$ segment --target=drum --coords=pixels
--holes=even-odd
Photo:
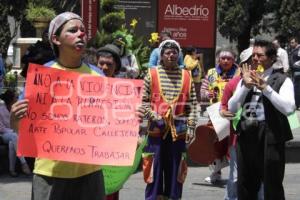
[[[195,131],[195,139],[189,146],[187,150],[188,152],[189,158],[194,162],[200,164],[206,164],[208,165],[212,163],[215,159],[220,158],[221,158],[227,154],[228,148],[228,137],[227,137],[221,141],[218,141],[218,138],[214,129],[211,123],[210,122],[207,124],[198,126]]]

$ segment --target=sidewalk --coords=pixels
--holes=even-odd
[[[222,180],[220,184],[216,185],[207,184],[203,180],[209,173],[208,167],[190,167],[188,170],[188,175],[186,181],[184,185],[183,194],[182,200],[223,200],[225,189],[226,180],[228,175],[228,167],[223,170]],[[284,182],[285,192],[285,196],[287,200],[299,200],[300,193],[299,189],[300,177],[300,173],[298,173],[300,169],[300,164],[287,164],[286,167],[285,178]],[[120,200],[140,200],[144,199],[144,194],[145,184],[142,179],[142,173],[138,173],[133,175],[123,188],[120,193]]]
[[[186,181],[184,185],[183,194],[182,200],[222,200],[224,195],[225,186],[226,180],[228,173],[228,167],[223,170],[223,174],[222,176],[224,180],[218,185],[211,185],[204,182],[203,180],[209,173],[208,167],[190,167],[188,170],[188,175]],[[7,175],[0,175],[0,200],[30,200],[31,190],[31,177],[22,176],[18,178],[12,178]],[[286,165],[285,180],[284,179],[285,195],[287,200],[299,200],[300,194],[299,186],[300,182],[300,164],[295,164],[291,163]],[[143,173],[139,172],[131,176],[120,192],[120,200],[144,200],[144,190],[146,185],[143,181],[142,174]]]
[[[189,167],[188,174],[184,187],[182,200],[221,200],[223,199],[226,181],[228,174],[228,167],[223,170],[222,176],[224,180],[217,185],[211,185],[204,182],[204,178],[210,174],[208,167],[202,167]],[[285,195],[287,200],[298,200],[300,197],[300,189],[299,191],[300,177],[300,128],[293,130],[294,139],[287,143],[287,159],[289,162],[286,166],[284,185],[285,189]],[[31,190],[31,185],[32,177],[21,176],[17,178],[12,178],[6,174],[0,174],[0,200],[30,200]],[[143,181],[142,173],[139,172],[131,176],[120,192],[120,200],[144,200],[144,192],[146,184]],[[202,119],[202,124],[208,119],[204,116]],[[300,120],[300,112],[297,111],[299,118]]]

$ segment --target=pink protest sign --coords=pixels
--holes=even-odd
[[[99,164],[104,165],[116,165],[121,166],[132,165],[135,153],[139,128],[139,122],[135,115],[135,110],[141,103],[142,90],[143,84],[143,80],[133,80],[101,77],[44,67],[39,65],[31,64],[29,68],[26,82],[25,95],[25,99],[29,99],[29,108],[26,116],[21,121],[19,127],[19,139],[18,154],[31,157],[37,157],[74,162]]]

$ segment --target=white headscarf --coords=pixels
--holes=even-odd
[[[158,55],[161,55],[161,52],[163,48],[167,43],[171,43],[175,44],[178,48],[179,52],[178,53],[182,52],[181,51],[181,49],[179,43],[177,41],[170,39],[166,40],[164,40],[164,41],[160,43],[159,48],[159,52],[160,54]]]

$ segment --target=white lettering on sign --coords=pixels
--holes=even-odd
[[[208,17],[209,13],[209,9],[205,7],[203,7],[203,5],[198,6],[196,5],[189,7],[181,7],[176,4],[173,5],[169,4],[168,4],[165,11],[165,15],[186,16],[195,16]]]

